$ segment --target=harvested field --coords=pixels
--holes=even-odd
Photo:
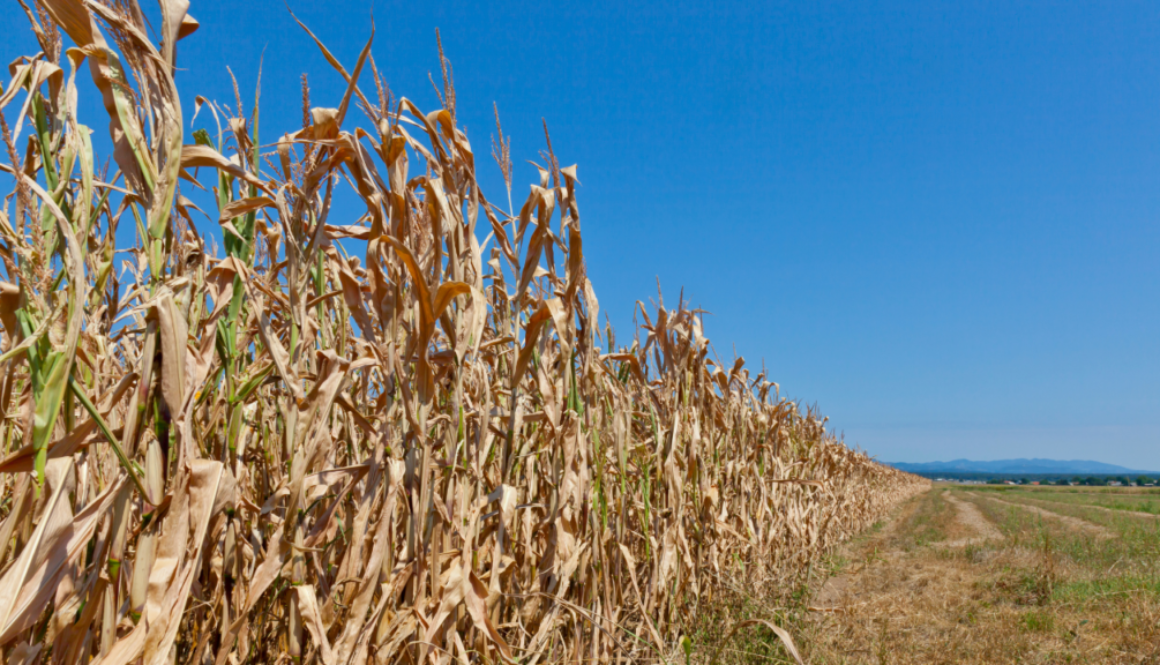
[[[835,571],[842,593],[834,595],[828,582],[820,584],[814,602],[825,596],[829,605],[799,614],[802,652],[813,663],[1148,663],[1160,660],[1160,568],[1153,554],[1160,543],[1160,528],[1147,528],[1142,520],[1100,512],[1108,519],[1096,524],[1042,515],[1010,493],[937,488],[908,502],[882,531],[859,538],[841,547],[843,563]],[[939,502],[975,508],[955,513],[955,519],[914,519],[914,515],[940,515]],[[1002,537],[973,542],[961,534],[965,522],[971,530],[997,529]],[[1094,535],[1092,525],[1112,532],[1112,539]],[[955,534],[955,538],[929,536],[930,529]],[[915,532],[924,533],[923,544],[915,546]],[[987,497],[993,493],[1004,497],[1002,502]]]
[[[985,500],[993,501],[1018,508],[1049,519],[1059,520],[1074,530],[1088,533],[1096,537],[1105,538],[1112,537],[1113,533],[1108,529],[1102,526],[1073,516],[1057,513],[1038,506],[1027,503],[1018,503],[1001,499],[994,496],[985,496]],[[972,498],[980,495],[971,493]]]
[[[1124,488],[1130,491],[1114,492],[1092,492],[1074,492],[1064,489],[1057,491],[1035,491],[1010,493],[1011,496],[1020,496],[1027,501],[1040,501],[1107,510],[1112,510],[1143,517],[1160,517],[1160,498],[1154,492],[1143,492],[1136,488]]]
[[[768,373],[714,352],[703,330],[703,314],[681,301],[638,307],[643,326],[618,337],[605,320],[584,264],[576,166],[562,166],[546,134],[539,172],[518,209],[493,204],[475,180],[482,158],[457,122],[451,67],[441,54],[443,108],[425,110],[390,90],[372,58],[373,31],[356,63],[340,63],[320,42],[317,62],[344,85],[341,97],[313,101],[303,89],[302,126],[259,129],[259,104],[288,103],[238,95],[232,109],[181,89],[177,52],[198,30],[183,1],[161,0],[161,25],[147,26],[135,4],[45,0],[27,12],[42,51],[13,61],[0,102],[10,195],[0,216],[0,321],[4,330],[0,395],[0,659],[15,663],[493,663],[673,661],[690,629],[740,589],[780,603],[800,592],[825,554],[931,484],[845,447],[816,412],[784,399]],[[92,77],[108,117],[79,118],[76,77]],[[493,153],[511,196],[512,160],[501,130]],[[343,195],[360,203],[358,217],[340,218],[331,203]],[[112,155],[94,154],[93,135],[107,130]],[[190,135],[188,109],[194,99],[201,113]],[[734,616],[725,630],[751,626]]]

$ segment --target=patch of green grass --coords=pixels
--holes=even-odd
[[[1040,501],[1081,506],[1095,506],[1112,510],[1147,513],[1160,516],[1160,500],[1152,493],[1075,492],[1031,490],[1018,490],[1009,494],[1011,498],[1017,497],[1022,500]]]
[[[1055,624],[1055,619],[1053,614],[1043,611],[1032,611],[1022,615],[1020,629],[1026,632],[1050,632],[1054,630]]]
[[[839,574],[848,568],[850,560],[839,551],[833,551],[823,556],[819,563],[819,571],[827,578]]]
[[[1062,602],[1081,603],[1093,601],[1123,598],[1140,593],[1160,597],[1160,580],[1153,576],[1143,576],[1130,574],[1102,578],[1078,580],[1068,582],[1058,585],[1053,595],[1053,601]]]
[[[1143,512],[1151,514],[1160,514],[1160,504],[1150,497],[1144,497],[1139,500],[1131,502],[1117,499],[1104,503],[1098,504],[1117,510]]]
[[[719,663],[726,665],[744,665],[775,662],[793,662],[779,639],[766,627],[759,625],[746,626],[730,636],[733,627],[747,619],[762,619],[789,631],[794,636],[798,647],[802,646],[800,638],[806,629],[804,607],[780,607],[786,598],[758,598],[740,592],[719,598],[702,612],[681,642],[687,661],[706,662],[719,651]]]
[[[921,499],[919,505],[902,526],[899,538],[902,548],[908,551],[918,547],[923,547],[946,539],[946,527],[954,518],[954,510],[942,497],[942,492],[932,491],[925,494]]]

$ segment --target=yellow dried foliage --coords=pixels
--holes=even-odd
[[[0,649],[9,663],[312,663],[625,661],[666,655],[683,625],[725,584],[788,590],[812,559],[928,484],[847,449],[815,414],[781,398],[765,374],[714,359],[696,310],[640,307],[645,324],[628,348],[599,326],[599,306],[583,260],[575,167],[559,168],[552,153],[518,212],[492,205],[478,188],[473,148],[454,120],[454,93],[445,65],[445,108],[426,113],[383,87],[367,46],[350,72],[317,42],[348,88],[335,108],[304,108],[305,123],[261,154],[256,110],[249,119],[198,98],[221,129],[186,138],[174,73],[179,41],[197,29],[182,0],[161,0],[160,46],[153,44],[135,1],[45,0],[27,12],[43,52],[16,60],[0,99],[12,194],[0,216],[0,316],[4,330],[0,479]],[[90,134],[77,115],[77,76],[91,76],[107,109],[114,172],[99,172]],[[212,193],[225,251],[209,247],[192,223],[197,188]],[[333,219],[330,207],[341,189],[366,204],[358,219]],[[502,134],[495,153],[510,190],[511,160]],[[370,101],[357,85],[370,63],[379,99]],[[135,227],[135,244],[116,244]]]

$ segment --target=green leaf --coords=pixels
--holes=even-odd
[[[133,464],[129,459],[115,436],[95,406],[84,393],[82,388],[71,375],[68,380],[68,384],[72,392],[94,420],[109,444],[122,467],[126,470],[131,480],[144,499],[153,505],[157,505],[158,498],[151,497],[143,485]]]
[[[244,383],[235,396],[229,401],[232,403],[244,403],[252,392],[262,384],[274,368],[274,364],[270,363],[256,374]]]
[[[38,382],[34,376],[33,388],[35,404],[33,434],[33,449],[35,453],[34,469],[37,483],[43,483],[48,441],[52,434],[68,383],[68,367],[70,360],[65,353],[53,350],[48,352],[40,369]]]

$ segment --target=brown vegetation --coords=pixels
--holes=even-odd
[[[840,547],[835,577],[818,588],[813,609],[793,627],[804,656],[811,662],[832,664],[879,663],[1160,663],[1160,568],[1154,556],[1160,533],[1153,522],[1108,511],[1092,511],[1092,520],[1029,511],[1025,495],[1056,497],[1056,491],[1024,493],[938,488],[908,502],[886,528]],[[1000,537],[980,538],[984,532],[999,533]],[[995,494],[1010,501],[989,500]]]
[[[597,299],[583,262],[575,167],[560,168],[549,146],[539,178],[518,211],[507,214],[477,188],[473,147],[455,122],[455,95],[444,59],[444,108],[427,113],[385,87],[366,46],[350,71],[318,45],[347,88],[334,107],[303,107],[304,126],[280,135],[268,154],[261,151],[256,94],[249,118],[197,98],[222,125],[187,139],[175,74],[177,45],[197,28],[182,0],[161,0],[160,46],[153,45],[134,1],[44,0],[28,15],[43,52],[17,60],[0,102],[13,191],[0,217],[0,311],[4,332],[0,482],[0,649],[8,662],[191,663],[311,663],[635,660],[669,652],[683,625],[725,584],[789,589],[811,560],[929,484],[874,462],[836,441],[817,415],[781,398],[766,375],[714,357],[697,311],[656,306],[631,344],[618,346],[611,328],[599,326]],[[75,77],[85,68],[104,98],[115,171],[103,173],[77,109]],[[212,191],[225,249],[220,256],[197,231],[192,191]],[[360,219],[332,219],[331,200],[347,186],[366,204]],[[511,189],[510,145],[501,137],[495,154]],[[137,230],[135,245],[117,246],[119,226]],[[348,237],[366,242],[363,257],[347,255]],[[377,89],[369,99],[356,83],[369,75]]]

